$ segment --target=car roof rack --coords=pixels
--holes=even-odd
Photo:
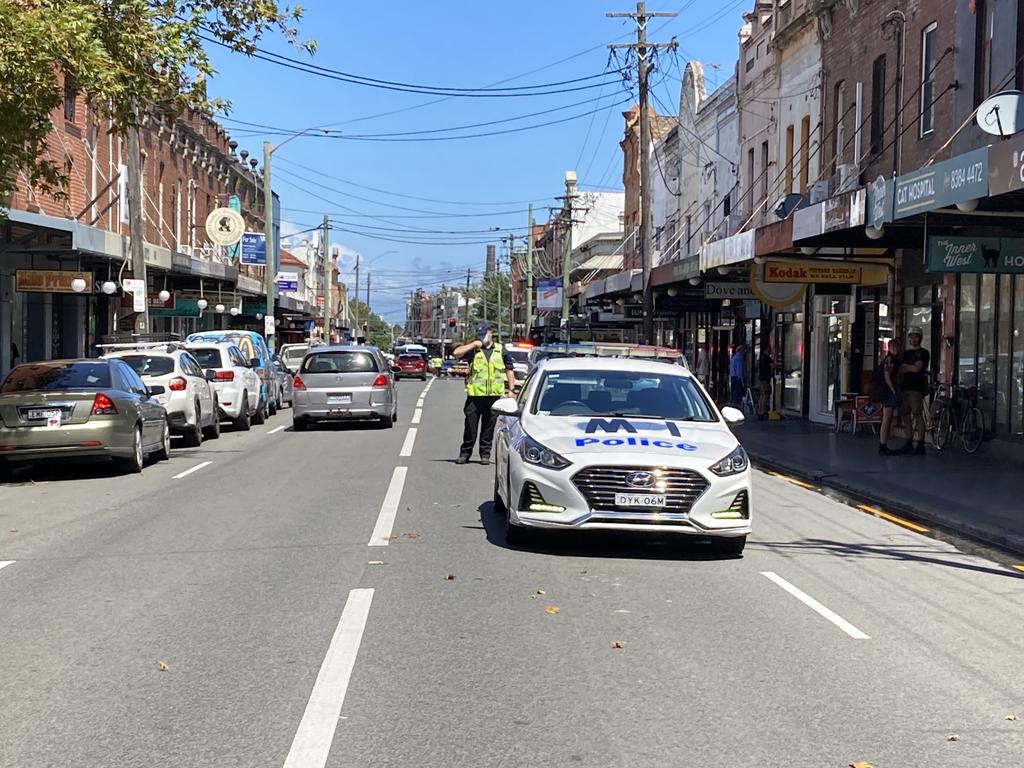
[[[170,352],[180,349],[185,349],[185,343],[181,340],[180,335],[173,333],[154,333],[148,334],[119,333],[102,336],[102,343],[96,345],[99,349],[107,351],[156,350]]]

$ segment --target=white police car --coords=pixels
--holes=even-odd
[[[532,530],[602,529],[674,533],[710,537],[718,553],[740,555],[751,527],[752,487],[749,460],[729,426],[743,421],[742,412],[732,408],[718,409],[696,379],[683,367],[661,362],[618,359],[570,358],[543,361],[517,399],[503,398],[492,407],[498,417],[494,447],[496,467],[494,500],[496,511],[506,516],[508,542],[514,546],[525,543]]]

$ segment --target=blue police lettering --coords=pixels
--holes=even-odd
[[[603,440],[603,444],[606,445],[618,446],[623,444],[625,442],[621,439],[615,438]]]
[[[645,438],[638,438],[630,437],[625,439],[619,438],[607,438],[602,440],[594,437],[575,438],[575,447],[582,447],[599,444],[603,446],[614,447],[627,446],[643,447],[674,448],[690,452],[699,450],[698,446],[684,442],[674,443],[664,440],[658,440],[650,441]]]
[[[670,442],[662,440],[656,440],[652,442],[653,447],[668,448],[673,446]]]
[[[596,438],[576,438],[576,447],[581,447],[585,446],[589,444],[594,444],[600,441]]]

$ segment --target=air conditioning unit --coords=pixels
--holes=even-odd
[[[833,184],[834,194],[840,194],[854,190],[860,186],[860,176],[859,167],[855,164],[841,164],[837,166],[837,171],[833,178]]]
[[[829,183],[826,181],[817,181],[810,186],[809,193],[809,200],[811,205],[812,205],[825,201],[829,196]]]

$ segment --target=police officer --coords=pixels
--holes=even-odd
[[[482,464],[489,464],[495,421],[490,407],[502,396],[511,397],[514,391],[514,373],[512,358],[503,350],[501,344],[494,344],[489,324],[485,321],[477,325],[477,339],[454,349],[453,356],[466,359],[470,367],[466,377],[466,400],[464,408],[465,420],[462,446],[456,464],[466,464],[469,460],[476,442],[479,424],[482,420],[479,442],[479,455]]]

